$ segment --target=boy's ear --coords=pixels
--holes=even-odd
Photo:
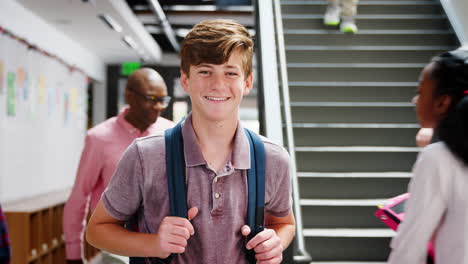
[[[249,94],[253,87],[253,73],[251,73],[245,80],[245,86],[244,93],[243,95],[245,96]]]
[[[435,109],[437,114],[438,114],[441,116],[445,115],[447,112],[451,104],[452,99],[453,98],[448,95],[442,95],[436,99]]]
[[[186,73],[181,69],[180,72],[181,76],[180,78],[180,82],[185,92],[188,93],[188,77]]]

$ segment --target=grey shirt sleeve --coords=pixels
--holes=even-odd
[[[142,195],[143,169],[140,154],[135,140],[126,150],[118,164],[115,172],[109,184],[103,194],[101,198],[102,203],[109,214],[116,219],[124,221],[130,218],[138,209],[141,205],[142,201]]]
[[[292,203],[291,187],[290,164],[290,157],[285,149],[277,145],[272,144],[268,146],[269,143],[265,142],[266,152],[267,150],[266,173],[266,190],[265,211],[270,214],[276,217],[283,217],[290,214]]]

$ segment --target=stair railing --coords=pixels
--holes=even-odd
[[[292,180],[293,208],[296,221],[296,228],[294,260],[295,263],[310,263],[311,257],[306,250],[303,229],[296,161],[295,146],[293,135],[292,122],[286,60],[280,1],[278,0],[268,1],[256,0],[256,29],[259,63],[259,95],[263,97],[265,134],[271,139],[281,144],[283,143],[283,125],[282,114],[284,118],[287,148],[291,159],[290,173]],[[277,89],[280,85],[282,89]]]

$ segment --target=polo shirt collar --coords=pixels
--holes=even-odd
[[[191,112],[182,125],[182,132],[184,143],[184,155],[187,168],[205,164],[206,166],[206,162],[201,151],[196,135],[193,128],[192,121],[192,117]],[[234,136],[233,149],[231,155],[231,162],[235,170],[236,169],[250,169],[250,152],[248,139],[240,122],[239,122]]]

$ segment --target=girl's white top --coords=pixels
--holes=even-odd
[[[391,243],[392,252],[389,258],[389,264],[426,264],[427,246],[430,240],[434,238],[435,254],[435,264],[468,264],[468,167],[457,157],[453,154],[442,141],[428,146],[421,151],[413,168],[413,177],[409,185],[410,197],[406,204],[404,219]]]

